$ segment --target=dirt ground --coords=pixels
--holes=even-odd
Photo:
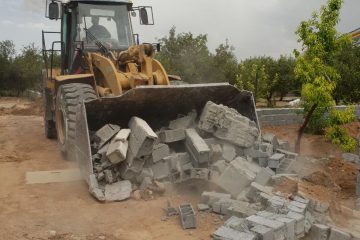
[[[89,195],[86,183],[82,182],[36,184],[28,185],[25,181],[26,172],[52,170],[68,169],[76,167],[75,163],[64,160],[57,147],[56,141],[46,139],[43,133],[43,124],[41,114],[41,101],[33,103],[23,100],[8,98],[0,98],[0,239],[55,239],[60,240],[79,239],[104,239],[117,240],[124,239],[128,240],[157,239],[210,239],[210,234],[223,223],[222,217],[214,214],[197,214],[198,229],[182,230],[178,216],[163,219],[164,213],[163,209],[166,205],[168,200],[175,206],[189,202],[195,206],[199,201],[201,192],[207,188],[197,185],[192,185],[166,192],[164,196],[157,196],[154,200],[148,201],[130,199],[128,201],[104,204],[99,203]],[[328,143],[320,136],[305,135],[302,144],[302,155],[325,159],[303,158],[297,167],[299,174],[305,176],[311,173],[315,174],[297,185],[289,181],[282,185],[284,191],[291,191],[293,186],[325,200],[338,201],[349,207],[353,207],[356,166],[340,160],[340,150],[332,144]],[[278,128],[264,128],[262,132],[275,132],[281,139],[293,141],[296,132],[296,125]]]

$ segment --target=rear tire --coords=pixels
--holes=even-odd
[[[96,99],[97,97],[94,90],[91,86],[87,84],[77,83],[71,83],[60,86],[57,92],[56,103],[55,118],[56,116],[56,127],[58,142],[60,149],[64,156],[68,159],[74,159],[75,142],[76,126],[76,116],[79,110],[79,107],[82,101],[88,101]]]

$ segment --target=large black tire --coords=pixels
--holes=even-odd
[[[56,126],[58,142],[60,148],[64,156],[68,159],[74,159],[75,142],[76,126],[76,116],[79,110],[80,103],[92,100],[97,98],[94,90],[91,86],[87,84],[77,83],[72,83],[60,86],[57,92],[56,103],[55,115],[56,119]]]

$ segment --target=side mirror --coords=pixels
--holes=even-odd
[[[49,15],[49,19],[52,20],[58,20],[60,16],[60,10],[59,3],[55,2],[51,2],[49,5],[49,12],[48,10]]]
[[[139,9],[140,17],[141,24],[146,25],[150,24],[149,23],[148,15],[147,11],[145,7],[142,7]]]
[[[137,16],[133,13],[135,13],[135,11],[139,11],[140,25],[154,25],[154,20],[152,7],[150,6],[141,6],[137,7],[133,7],[131,10],[132,12],[131,15],[133,16]]]

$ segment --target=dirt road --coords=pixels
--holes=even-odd
[[[164,221],[160,220],[164,215],[162,208],[166,207],[167,199],[171,199],[172,205],[177,206],[181,203],[191,202],[196,206],[200,194],[196,189],[185,194],[174,192],[169,192],[165,195],[150,201],[142,201],[130,200],[123,202],[104,204],[98,203],[89,194],[85,182],[53,183],[27,185],[25,181],[26,172],[67,169],[77,167],[74,163],[64,160],[58,150],[56,142],[44,138],[42,116],[25,116],[0,114],[0,238],[5,240],[20,239],[104,239],[142,239],[209,239],[211,233],[224,222],[219,216],[211,214],[198,214],[197,219],[199,228],[192,230],[182,230],[178,217],[174,217]],[[57,236],[51,236],[50,231],[56,231]]]

